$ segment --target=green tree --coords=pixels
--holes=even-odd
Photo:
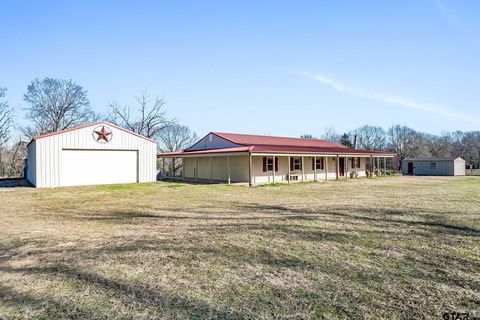
[[[348,134],[346,133],[345,133],[341,136],[340,140],[340,144],[347,147],[352,148],[353,146],[353,144]]]

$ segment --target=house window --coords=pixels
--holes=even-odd
[[[430,164],[430,168],[431,170],[435,170],[436,168],[436,163],[435,162],[431,162]]]
[[[269,158],[271,157],[267,158],[267,171],[273,171],[273,158]]]
[[[293,169],[296,170],[301,170],[301,159],[299,158],[294,158],[293,163]]]
[[[323,170],[324,168],[323,158],[317,158],[316,160],[315,167],[316,165],[316,169]]]
[[[354,168],[360,168],[360,159],[361,158],[355,157],[351,159],[351,167]]]
[[[274,167],[273,157],[263,157],[263,172],[272,171],[273,171]],[[278,171],[279,166],[278,163],[278,157],[275,157],[275,171]]]

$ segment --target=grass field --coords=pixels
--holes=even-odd
[[[257,319],[420,319],[424,318],[441,319],[445,311],[469,312],[480,317],[480,179],[476,177],[444,178],[409,177],[382,178],[256,187],[162,183],[39,190],[24,188],[0,188],[0,319],[30,318],[45,319],[65,318],[172,319],[182,318]]]

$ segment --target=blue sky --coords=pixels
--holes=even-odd
[[[394,123],[405,124],[421,131],[439,133],[444,130],[480,130],[480,1],[415,0],[388,1],[130,1],[49,1],[0,0],[0,86],[8,87],[8,100],[16,108],[18,124],[25,124],[22,98],[30,81],[36,77],[51,77],[72,79],[87,89],[93,110],[106,113],[108,102],[131,103],[142,90],[166,100],[168,114],[202,135],[210,131],[218,131],[295,136],[305,133],[320,135],[326,127],[334,127],[338,132],[346,131],[367,123],[387,127]]]

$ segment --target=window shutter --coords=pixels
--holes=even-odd
[[[316,159],[312,157],[312,170],[315,170],[315,164],[316,166],[315,160]]]
[[[360,162],[361,158],[357,158],[357,168],[360,168]]]
[[[303,169],[302,164],[303,160],[302,162],[302,158],[299,159],[299,166],[301,171]]]
[[[356,158],[352,158],[351,161],[351,168],[356,168],[356,166],[355,162]]]
[[[322,156],[320,164],[321,168],[321,170],[324,170],[324,159]]]
[[[267,158],[265,157],[263,157],[263,172],[266,172],[267,170]]]
[[[274,166],[275,166],[274,170],[277,171],[278,171],[278,157],[275,157],[275,161]]]
[[[290,170],[293,171],[294,169],[294,158],[291,157],[290,160]]]

